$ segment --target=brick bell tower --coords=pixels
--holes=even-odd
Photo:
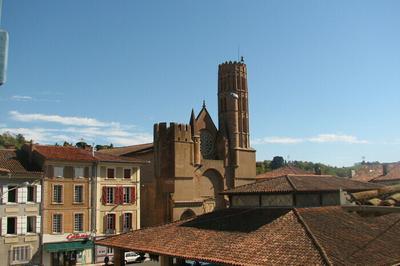
[[[241,62],[233,62],[229,61],[219,65],[218,74],[218,109],[219,131],[226,143],[224,153],[226,154],[225,163],[227,183],[227,187],[233,187],[244,184],[253,182],[256,174],[255,157],[255,150],[250,147],[249,120],[248,95],[247,74],[247,69],[242,57]]]

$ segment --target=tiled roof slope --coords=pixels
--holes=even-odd
[[[382,175],[372,179],[371,182],[377,182],[388,181],[392,181],[399,180],[400,182],[400,164],[397,164],[392,167],[386,175]]]
[[[324,265],[328,264],[339,265],[389,265],[400,261],[400,253],[397,249],[400,245],[400,213],[394,213],[376,217],[364,217],[355,212],[348,212],[340,207],[320,207],[322,208],[288,209],[280,209],[258,208],[240,209],[234,208],[217,211],[203,215],[188,221],[181,221],[162,226],[143,229],[97,241],[97,244],[126,249],[172,256],[182,258],[223,264],[240,265]]]
[[[399,250],[400,244],[400,213],[393,213],[375,217],[371,216],[364,217],[354,212],[352,213],[341,210],[340,207],[332,207],[328,208],[298,209],[298,212],[308,226],[311,232],[318,241],[322,248],[326,253],[330,261],[335,265],[393,265],[400,262],[400,254]]]
[[[147,143],[143,144],[129,146],[119,147],[109,149],[105,149],[99,150],[100,153],[111,154],[119,156],[123,156],[128,154],[138,152],[142,152],[147,150],[151,150],[153,147],[153,143]]]
[[[286,175],[281,177],[272,178],[241,186],[222,192],[222,194],[251,193],[261,193],[284,192],[293,192],[298,191],[302,192],[311,191],[335,191],[341,189],[348,191],[358,191],[380,188],[382,185],[358,181],[327,175]]]
[[[323,259],[320,254],[293,212],[289,210],[270,210],[266,212],[262,209],[226,209],[203,215],[188,222],[178,222],[165,225],[136,231],[98,241],[99,244],[105,244],[109,246],[118,247],[146,252],[176,256],[182,258],[205,261],[219,264],[248,265],[279,264],[299,264],[310,265],[323,264]]]
[[[96,162],[96,161],[111,162],[116,162],[145,163],[147,162],[139,159],[123,157],[118,156],[111,154],[106,154],[98,152],[95,152],[94,157],[92,151],[74,147],[57,146],[45,145],[34,145],[33,150],[45,158],[52,160],[73,161]]]
[[[40,172],[28,171],[23,165],[17,156],[16,150],[10,149],[1,149],[0,152],[0,167],[4,172],[8,171],[13,174],[26,174],[32,176],[39,176],[43,173]]]
[[[287,165],[280,168],[264,173],[260,174],[256,176],[256,179],[265,179],[277,177],[289,174],[312,174],[314,173],[289,165]]]

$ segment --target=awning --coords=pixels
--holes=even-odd
[[[87,241],[73,241],[69,242],[51,243],[45,243],[44,246],[44,250],[48,252],[55,252],[66,251],[81,250],[93,248],[93,242],[89,240],[85,240]]]

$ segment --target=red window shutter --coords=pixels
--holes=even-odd
[[[116,228],[116,214],[112,214],[113,219],[112,228],[114,231]]]
[[[121,187],[115,187],[114,189],[115,201],[114,203],[118,205],[120,204],[120,192],[119,188]]]
[[[123,196],[124,191],[123,187],[119,187],[119,191],[120,199],[119,204],[123,204],[124,194]]]
[[[136,187],[131,187],[131,203],[135,203],[136,199]]]
[[[102,196],[101,200],[103,204],[106,204],[107,200],[107,188],[108,187],[104,186],[102,188]]]

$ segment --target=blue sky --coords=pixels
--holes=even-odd
[[[164,121],[188,122],[191,109],[200,110],[203,98],[217,125],[217,65],[225,61],[237,59],[239,49],[248,67],[250,122],[252,146],[257,149],[257,160],[264,160],[280,155],[293,160],[307,160],[341,166],[360,161],[363,156],[369,161],[399,161],[400,157],[400,33],[400,1],[195,1],[62,0],[4,0],[2,26],[10,34],[8,74],[7,83],[0,88],[0,132],[9,131],[23,134],[41,143],[49,143],[84,140],[101,144],[127,145],[152,141],[152,128],[154,123]]]

